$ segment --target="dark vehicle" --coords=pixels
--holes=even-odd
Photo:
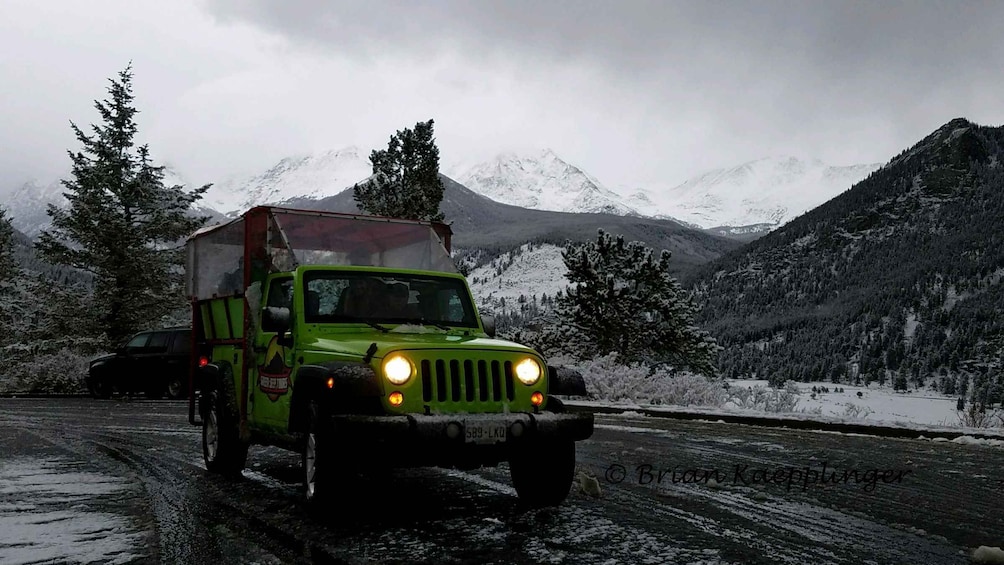
[[[188,397],[188,380],[191,345],[191,330],[187,328],[171,328],[167,329],[141,332],[135,335],[123,346],[118,348],[115,353],[97,358],[90,362],[89,374],[86,380],[88,388],[95,398],[108,398],[114,393],[142,393],[151,398],[169,397],[175,399]]]

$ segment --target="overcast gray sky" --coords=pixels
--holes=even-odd
[[[393,131],[433,117],[443,161],[472,160],[510,149],[549,147],[609,185],[675,184],[706,170],[772,155],[816,156],[834,165],[885,161],[954,116],[988,125],[1004,124],[1004,2],[811,2],[488,1],[164,0],[1,0],[0,17],[0,190],[34,177],[48,181],[69,168],[66,150],[78,147],[67,124],[97,122],[92,100],[105,97],[106,80],[133,61],[141,138],[160,162],[169,162],[193,182],[214,182],[237,173],[262,171],[284,156],[358,144],[365,152],[383,146]]]

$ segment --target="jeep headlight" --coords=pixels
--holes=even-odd
[[[526,358],[518,363],[515,368],[515,372],[518,379],[525,385],[530,386],[534,384],[539,380],[542,371],[539,363],[535,360],[531,358]]]
[[[403,355],[394,355],[385,360],[383,367],[383,371],[388,381],[395,385],[401,386],[410,379],[414,371],[411,363]]]

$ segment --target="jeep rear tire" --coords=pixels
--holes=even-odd
[[[514,487],[521,502],[528,506],[536,508],[560,505],[569,493],[573,479],[575,464],[575,445],[573,440],[551,440],[549,441],[533,441],[516,449],[509,459],[510,473]]]
[[[206,391],[208,408],[203,417],[203,430],[202,437],[204,460],[208,471],[225,475],[239,475],[246,465],[248,445],[240,440],[239,433],[238,420],[227,399],[216,389]]]

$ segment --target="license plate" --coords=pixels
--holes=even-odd
[[[506,427],[504,424],[473,421],[466,421],[464,425],[465,433],[465,441],[469,443],[489,444],[494,443],[506,441]]]

